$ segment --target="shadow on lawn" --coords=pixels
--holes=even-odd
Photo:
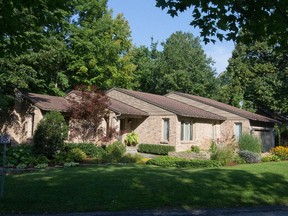
[[[169,169],[147,166],[95,166],[91,167],[82,167],[53,170],[46,172],[42,172],[11,176],[7,177],[7,195],[0,203],[0,209],[6,212],[10,212],[13,210],[17,212],[58,212],[118,210],[146,209],[171,207],[194,208],[221,207],[229,207],[259,205],[279,205],[288,203],[288,185],[287,178],[283,175],[266,172],[255,174],[247,171],[230,169],[208,169],[198,170],[169,168]]]

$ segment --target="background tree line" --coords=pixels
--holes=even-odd
[[[152,40],[150,47],[141,46],[137,47],[133,46],[129,24],[121,14],[114,16],[107,6],[107,0],[75,0],[71,1],[61,0],[54,2],[41,0],[36,2],[8,0],[0,2],[0,74],[0,106],[3,111],[13,104],[15,88],[24,91],[61,96],[78,85],[92,85],[104,90],[114,87],[119,87],[160,94],[164,94],[172,90],[184,92],[217,99],[238,107],[240,101],[244,101],[243,108],[253,110],[264,108],[274,112],[287,114],[287,88],[285,84],[287,80],[287,51],[278,47],[285,47],[287,41],[279,36],[277,41],[277,34],[269,35],[265,34],[252,40],[239,40],[231,34],[221,39],[235,39],[237,43],[227,70],[217,77],[213,65],[213,60],[205,54],[200,44],[200,39],[189,33],[175,32],[165,41],[160,44]],[[202,33],[204,38],[212,32],[215,27],[224,30],[233,30],[233,25],[220,28],[227,17],[218,16],[211,14],[216,17],[210,17],[212,21],[218,21],[216,26],[212,25],[209,32],[205,26]],[[241,38],[253,38],[254,33],[249,26],[239,34],[234,28],[234,33]],[[194,24],[201,23],[201,19],[206,20],[194,11]],[[174,12],[181,11],[184,7],[183,2],[179,0]],[[203,3],[197,6],[208,11],[214,9]],[[158,0],[158,6],[165,7],[171,7],[163,1]],[[280,33],[284,31],[282,26],[278,26]],[[268,14],[262,14],[264,18]]]

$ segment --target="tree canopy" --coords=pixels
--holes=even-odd
[[[195,94],[203,96],[211,96],[215,92],[216,82],[215,72],[212,68],[213,62],[211,58],[207,57],[200,44],[199,38],[195,38],[191,33],[186,33],[179,31],[172,34],[166,41],[162,43],[163,51],[157,51],[157,43],[152,43],[150,49],[143,47],[138,48],[136,53],[137,65],[136,75],[138,79],[138,83],[140,84],[139,89],[148,92],[160,94],[164,94],[170,91],[178,91]]]
[[[103,90],[116,86],[131,89],[134,85],[133,73],[136,66],[132,63],[130,51],[132,47],[129,25],[122,15],[117,15],[114,19],[107,7],[107,0],[95,0],[91,1],[81,0],[69,1],[63,0],[55,1],[40,1],[34,2],[24,1],[9,0],[0,2],[0,84],[0,96],[1,100],[0,109],[7,109],[16,89],[23,91],[54,95],[64,95],[66,91],[82,84],[96,85]]]
[[[222,74],[220,76],[222,83],[220,98],[225,102],[239,107],[239,102],[243,101],[243,108],[252,110],[265,109],[271,111],[276,115],[277,113],[288,114],[288,89],[287,85],[288,77],[288,60],[287,62],[288,54],[285,52],[275,52],[272,47],[266,42],[254,42],[254,44],[249,46],[239,42],[236,46],[226,71]]]
[[[288,43],[287,39],[288,31],[288,0],[254,0],[248,1],[242,0],[238,1],[232,0],[223,0],[219,1],[211,0],[156,0],[156,6],[163,9],[167,8],[169,14],[173,17],[186,10],[191,10],[192,16],[191,26],[200,28],[201,32],[200,33],[206,43],[210,41],[215,42],[216,37],[221,40],[233,40],[238,42],[242,41],[248,44],[256,40],[260,41],[269,39],[268,40],[269,45],[279,47],[283,50],[288,49]],[[240,30],[246,34],[240,35]]]

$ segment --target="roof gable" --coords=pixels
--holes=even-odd
[[[110,103],[108,107],[111,111],[118,113],[130,115],[143,116],[148,116],[148,113],[133,107],[115,99],[109,97],[110,101]]]
[[[250,120],[254,121],[267,122],[274,123],[278,122],[274,120],[267,117],[250,112],[233,106],[217,101],[212,99],[194,95],[185,93],[177,92],[171,92],[166,95],[166,97],[171,94],[175,94],[189,99],[194,100],[198,102],[203,103],[210,106],[229,112]]]
[[[219,120],[223,120],[227,119],[223,117],[201,109],[195,107],[164,96],[136,91],[123,89],[119,88],[114,88],[109,91],[115,90],[128,95],[136,98],[151,104],[159,107],[163,109],[171,112],[178,115],[186,117],[191,117],[204,119]]]

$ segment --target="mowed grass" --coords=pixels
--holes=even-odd
[[[36,213],[110,211],[165,208],[194,208],[229,207],[267,205],[288,205],[288,162],[271,163],[250,164],[232,167],[201,169],[188,169],[170,168],[142,165],[114,165],[101,166],[97,165],[81,167],[60,168],[30,173],[5,176],[5,197],[0,199],[0,213]]]

